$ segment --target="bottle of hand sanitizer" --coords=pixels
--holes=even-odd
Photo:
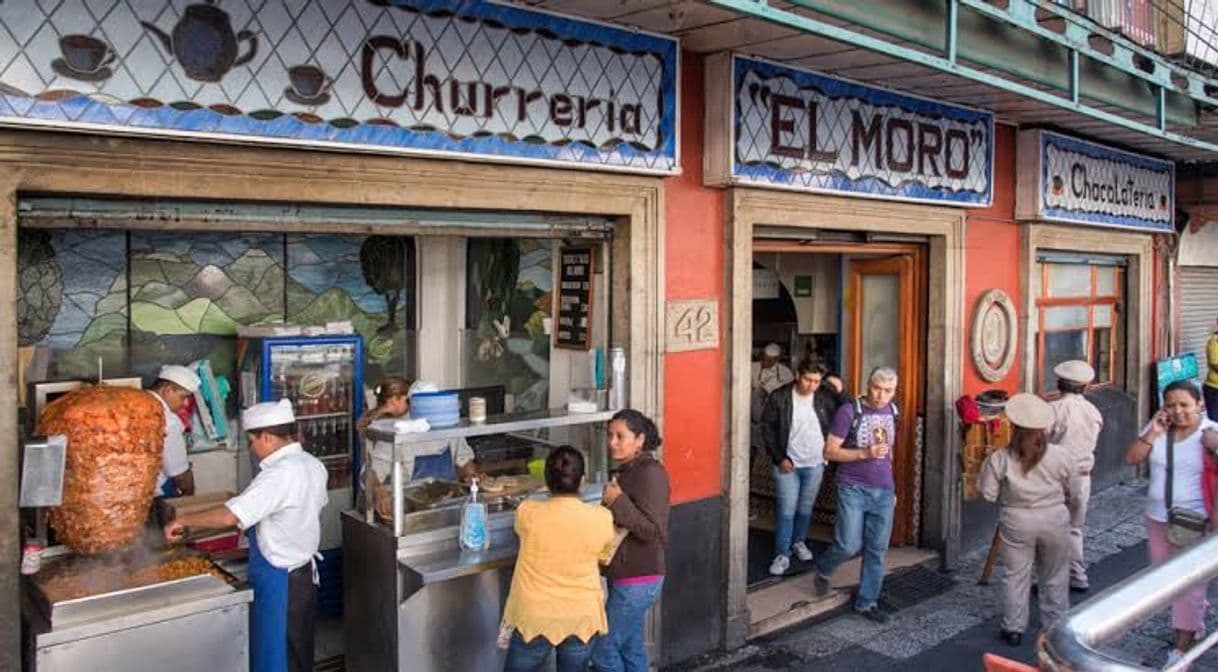
[[[477,498],[479,489],[477,477],[471,481],[471,494],[469,502],[463,504],[459,536],[459,542],[462,549],[474,551],[483,551],[489,547],[489,538],[487,530],[487,513],[485,504],[479,502]]]

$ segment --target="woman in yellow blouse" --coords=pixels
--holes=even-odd
[[[614,540],[613,515],[601,506],[586,504],[578,497],[585,470],[583,455],[569,445],[552,450],[545,463],[545,480],[551,496],[548,500],[530,500],[521,504],[516,513],[515,530],[520,540],[520,549],[504,615],[504,625],[513,628],[504,672],[532,672],[542,669],[553,649],[557,652],[556,672],[583,672],[587,669],[593,645],[598,637],[608,631],[599,571],[599,560]]]

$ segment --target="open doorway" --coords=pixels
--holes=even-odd
[[[839,405],[863,393],[867,374],[879,365],[894,368],[900,376],[896,401],[900,411],[893,463],[898,502],[892,540],[894,547],[916,543],[918,536],[922,470],[921,421],[925,386],[927,253],[924,245],[917,243],[868,242],[845,236],[839,241],[754,240],[751,356],[751,419],[759,420],[768,396],[784,382],[795,380],[799,364],[806,360],[820,364],[828,374],[824,388],[815,393],[834,397],[834,378],[840,381]],[[810,572],[812,565],[789,551],[789,563],[775,564],[778,509],[774,485],[774,463],[765,449],[761,423],[750,424],[749,521],[747,582],[751,590]],[[815,554],[821,553],[832,539],[836,502],[833,467],[829,464],[824,472],[807,533],[807,547]],[[797,518],[791,541],[799,541],[803,531]]]

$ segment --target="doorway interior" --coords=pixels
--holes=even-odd
[[[918,543],[922,462],[921,431],[925,390],[927,249],[920,241],[876,242],[847,233],[835,238],[822,232],[815,241],[754,238],[753,275],[752,362],[760,361],[764,348],[772,343],[781,347],[781,364],[793,370],[806,358],[819,363],[842,380],[847,398],[863,394],[867,373],[879,366],[893,367],[900,376],[896,401],[900,409],[897,443],[893,453],[898,503],[892,539],[894,547]],[[790,568],[781,576],[770,575],[776,517],[771,459],[759,444],[750,453],[747,581],[750,592],[810,571],[812,565],[792,556]],[[832,540],[836,498],[831,464],[826,471],[814,509],[807,546],[817,554]]]

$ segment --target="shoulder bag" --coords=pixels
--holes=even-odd
[[[1170,543],[1178,547],[1183,547],[1191,545],[1203,537],[1207,531],[1208,521],[1206,516],[1186,508],[1173,506],[1174,458],[1174,432],[1169,428],[1165,436],[1166,444],[1166,469],[1165,502],[1168,512],[1168,522],[1167,537]]]

